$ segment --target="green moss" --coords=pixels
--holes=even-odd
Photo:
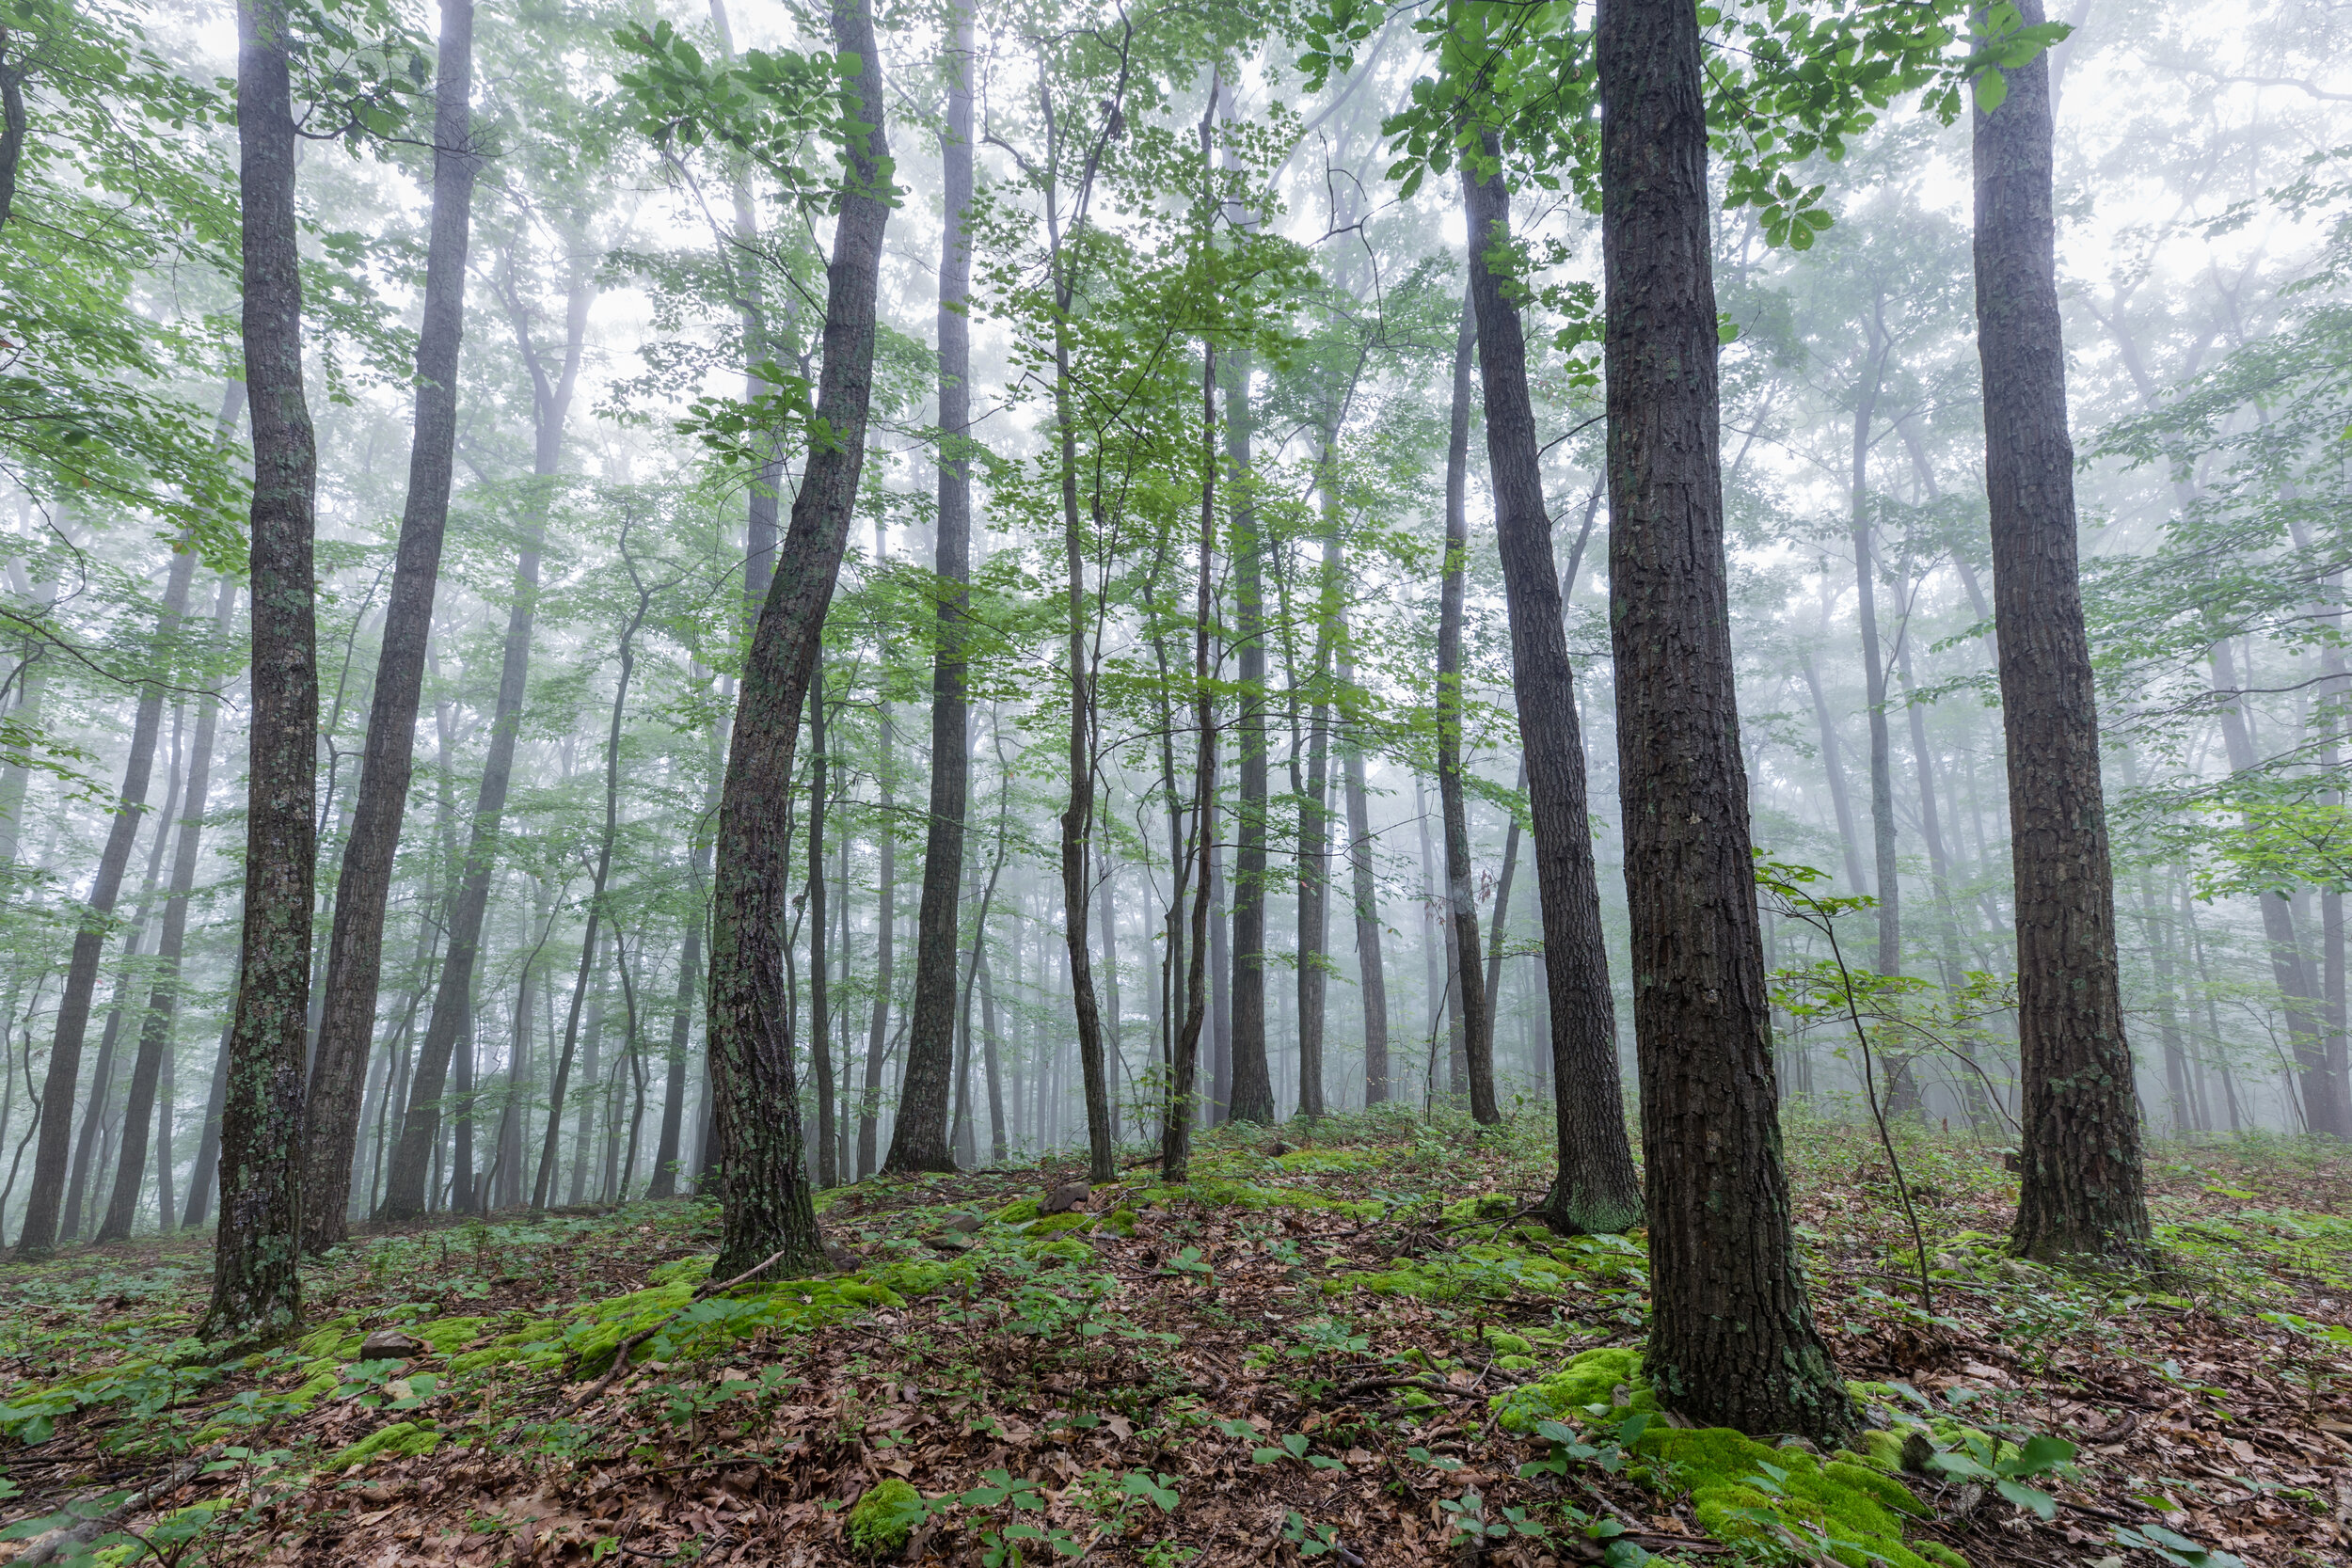
[[[1641,1372],[1641,1353],[1632,1349],[1600,1349],[1579,1354],[1556,1374],[1508,1391],[1489,1402],[1504,1430],[1531,1434],[1542,1419],[1556,1419],[1578,1425],[1613,1410],[1618,1388],[1625,1388],[1629,1402],[1620,1414],[1627,1415],[1656,1412],[1658,1402]]]
[[[1134,1234],[1138,1216],[1136,1211],[1131,1208],[1121,1208],[1112,1212],[1104,1221],[1104,1227],[1119,1237],[1130,1237]]]
[[[1333,1212],[1362,1220],[1379,1219],[1389,1207],[1382,1199],[1340,1200],[1305,1189],[1268,1187],[1242,1180],[1202,1176],[1196,1165],[1195,1180],[1183,1185],[1152,1188],[1147,1196],[1152,1201],[1167,1203],[1186,1199],[1207,1206],[1259,1211],[1280,1208]]]
[[[1296,1149],[1277,1158],[1273,1163],[1285,1171],[1300,1174],[1339,1173],[1358,1173],[1378,1168],[1378,1161],[1368,1152],[1355,1149],[1318,1148]]]
[[[358,1355],[362,1338],[357,1331],[360,1316],[356,1312],[342,1315],[325,1323],[296,1341],[296,1350],[307,1359],[327,1358],[349,1359]]]
[[[1084,1243],[1069,1237],[1057,1237],[1029,1244],[1023,1249],[1024,1256],[1035,1259],[1053,1259],[1071,1262],[1089,1262],[1097,1259],[1093,1249]]]
[[[905,1481],[888,1477],[867,1490],[851,1509],[846,1522],[846,1533],[852,1546],[867,1556],[878,1558],[898,1552],[929,1512],[919,1493]]]
[[[1522,1336],[1489,1326],[1485,1333],[1486,1343],[1499,1354],[1524,1356],[1532,1355],[1534,1347]]]
[[[1533,1370],[1538,1364],[1533,1355],[1512,1354],[1504,1354],[1497,1357],[1495,1365],[1506,1370]]]
[[[1442,1216],[1448,1223],[1460,1224],[1483,1220],[1502,1220],[1509,1218],[1519,1206],[1506,1195],[1487,1194],[1465,1198],[1444,1207]]]
[[[1034,1235],[1044,1235],[1090,1227],[1099,1216],[1089,1212],[1073,1210],[1059,1213],[1041,1216],[1027,1225],[1026,1231]]]
[[[442,1434],[428,1424],[405,1421],[385,1427],[335,1454],[324,1463],[321,1469],[330,1472],[344,1470],[381,1457],[414,1457],[431,1453],[439,1444]]]
[[[1024,1223],[1039,1218],[1040,1199],[1029,1197],[1017,1200],[997,1211],[991,1218],[993,1223],[1010,1225]]]
[[[657,1286],[679,1283],[698,1283],[708,1278],[716,1255],[707,1255],[681,1259],[659,1265],[648,1273],[648,1283]]]

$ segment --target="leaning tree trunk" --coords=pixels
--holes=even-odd
[[[1499,171],[1468,183],[1470,291],[1476,312],[1488,450],[1512,634],[1515,690],[1530,789],[1534,856],[1544,942],[1559,1171],[1546,1203],[1547,1223],[1565,1232],[1616,1232],[1640,1217],[1642,1195],[1625,1129],[1613,1011],[1590,828],[1584,756],[1565,630],[1561,581],[1552,553],[1519,313],[1486,260],[1491,246],[1508,243],[1508,194]],[[1466,958],[1458,989],[1484,1004],[1485,978]],[[1466,940],[1475,940],[1474,909],[1456,916]]]
[[[2122,1005],[2093,679],[2081,603],[2061,325],[2055,277],[2051,113],[2046,58],[2003,72],[2008,95],[1995,109],[1974,116],[1975,257],[1998,662],[2011,817],[2022,1091],[2022,1189],[2012,1243],[2026,1256],[2141,1257],[2150,1243],[2133,1070]],[[2020,0],[2024,24],[2042,22],[2042,0]]]
[[[1653,1304],[1645,1370],[1667,1407],[1705,1424],[1838,1441],[1852,1430],[1852,1409],[1816,1327],[1797,1251],[1782,1150],[1730,636],[1720,468],[1718,346],[1698,14],[1684,0],[1602,0],[1596,36],[1600,93],[1613,632]]]
[[[315,791],[318,708],[313,557],[316,452],[303,386],[298,228],[294,204],[296,131],[292,110],[286,0],[246,0],[241,6],[238,104],[243,265],[243,342],[255,448],[249,541],[252,656],[243,951],[222,1123],[214,1288],[198,1335],[208,1341],[247,1341],[280,1334],[298,1322],[301,1140],[316,854]]]
[[[905,1146],[909,1169],[952,1170],[947,1120],[959,942],[959,913],[969,784],[965,655],[971,524],[970,464],[965,443],[970,419],[969,294],[971,258],[965,225],[974,187],[974,29],[969,8],[956,8],[947,59],[948,115],[941,140],[946,213],[938,274],[938,392],[940,436],[934,570],[943,588],[936,613],[928,834],[916,929],[916,969],[904,1077],[892,1149]],[[879,1010],[868,1038],[866,1102],[860,1118],[860,1178],[872,1170],[882,1034]]]
[[[509,308],[516,341],[532,385],[535,492],[525,507],[518,560],[487,749],[467,848],[449,913],[448,942],[435,1001],[417,1057],[381,1212],[388,1219],[420,1218],[428,1209],[427,1176],[439,1132],[440,1103],[453,1050],[471,1015],[474,970],[498,854],[503,810],[512,777],[535,616],[545,521],[561,463],[564,422],[580,369],[588,312],[596,293],[584,249],[573,261],[566,302],[564,349],[560,367],[549,367],[530,334],[528,317],[518,306]]]
[[[780,937],[794,881],[788,848],[793,762],[802,711],[819,655],[822,626],[838,575],[862,469],[876,329],[875,306],[882,242],[889,213],[882,87],[869,0],[834,0],[832,22],[837,52],[864,62],[855,88],[865,135],[850,142],[850,182],[842,196],[829,277],[817,416],[833,439],[811,450],[773,580],[749,648],[723,791],[717,847],[707,1035],[723,1226],[716,1275],[730,1277],[772,1260],[785,1275],[822,1268],[825,1260],[803,1160],[803,1138]]]
[[[188,764],[171,881],[165,911],[150,1002],[143,1022],[125,1106],[122,1139],[112,1199],[97,1237],[98,1241],[128,1240],[142,1184],[157,1088],[166,1065],[177,1012],[187,914],[199,856],[201,828],[220,704],[216,692],[201,698]],[[237,591],[225,581],[219,592],[215,631],[225,640],[230,629]],[[168,1212],[159,1211],[163,1231],[171,1229]]]
[[[1444,857],[1446,918],[1450,923],[1449,958],[1456,968],[1451,983],[1463,1019],[1463,1048],[1472,1117],[1483,1126],[1501,1121],[1495,1101],[1491,1009],[1483,978],[1462,764],[1461,641],[1466,559],[1468,551],[1467,488],[1472,354],[1478,336],[1475,297],[1466,294],[1454,354],[1445,503],[1446,553],[1442,568],[1436,700],[1436,768],[1439,793]],[[1518,666],[1513,683],[1526,702],[1532,670]],[[1531,452],[1534,442],[1531,415],[1528,432]],[[1565,635],[1559,641],[1565,664]]]
[[[409,480],[385,618],[358,795],[336,889],[320,1027],[308,1100],[303,1245],[314,1255],[344,1241],[358,1117],[376,1015],[386,910],[412,771],[414,737],[453,480],[457,374],[476,157],[471,150],[469,103],[474,0],[442,0],[436,90],[434,180],[421,329],[419,340]]]

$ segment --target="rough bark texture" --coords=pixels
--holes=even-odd
[[[2023,1255],[2139,1257],[2150,1243],[2133,1070],[2123,1027],[2093,679],[2082,613],[2061,325],[2055,279],[2051,122],[2047,60],[2040,58],[2006,74],[2009,94],[1994,111],[1974,116],[1975,261],[1997,646],[2011,821],[2020,1028],[2023,1182],[2012,1243]],[[2041,0],[2021,0],[2026,24],[2042,21]]]
[[[1851,1405],[1817,1331],[1794,1243],[1782,1149],[1730,640],[1721,487],[1717,335],[1697,11],[1677,0],[1601,0],[1596,43],[1603,111],[1603,223],[1613,626],[1635,1019],[1640,1052],[1653,1313],[1645,1366],[1667,1406],[1703,1424],[1836,1441],[1852,1430]]]
[[[1440,803],[1445,918],[1450,924],[1448,956],[1454,969],[1450,982],[1463,1020],[1463,1051],[1472,1118],[1484,1126],[1500,1122],[1494,1092],[1492,1012],[1484,981],[1461,756],[1461,641],[1468,539],[1467,478],[1473,353],[1478,339],[1477,301],[1466,293],[1454,362],[1445,508],[1446,550],[1441,579],[1436,707],[1436,768]],[[1523,706],[1527,704],[1531,671],[1515,663],[1514,685]],[[1534,460],[1532,413],[1527,427],[1529,462]],[[1548,518],[1543,551],[1549,556]]]
[[[562,458],[564,425],[580,368],[588,310],[595,297],[593,271],[584,246],[574,258],[568,291],[563,356],[557,366],[549,366],[531,334],[530,312],[508,294],[509,316],[533,388],[534,471],[540,486],[523,513],[521,544],[487,750],[462,870],[450,910],[448,944],[423,1041],[420,1045],[381,1212],[388,1219],[416,1218],[427,1211],[429,1164],[439,1132],[440,1102],[453,1049],[471,1014],[473,973],[496,864],[504,806],[513,770],[539,589],[540,553],[547,510]]]
[[[1226,373],[1225,446],[1232,498],[1229,506],[1235,599],[1235,636],[1240,687],[1238,721],[1238,785],[1234,827],[1235,847],[1232,904],[1230,1082],[1226,1116],[1232,1120],[1269,1124],[1277,1117],[1267,1054],[1264,965],[1267,806],[1266,672],[1263,598],[1263,547],[1251,488],[1250,365],[1246,354],[1229,356]]]
[[[938,274],[939,432],[934,569],[942,586],[933,665],[929,821],[916,929],[915,977],[907,1037],[906,1068],[892,1151],[905,1146],[910,1169],[952,1169],[946,1125],[960,928],[959,914],[969,784],[964,625],[968,612],[971,500],[969,457],[962,445],[970,421],[968,298],[972,259],[963,225],[974,183],[973,25],[968,8],[955,11],[952,48],[946,62],[948,86],[947,121],[941,138],[946,215]],[[870,1105],[861,1122],[860,1175],[871,1170],[875,1115]],[[868,1048],[868,1096],[879,1089],[881,1026],[878,1015]]]
[[[304,1183],[304,1248],[316,1254],[344,1240],[358,1117],[378,1000],[386,909],[411,778],[417,718],[453,480],[458,358],[462,335],[471,198],[477,163],[471,148],[469,109],[474,0],[442,0],[436,75],[435,155],[431,227],[417,365],[409,479],[384,624],[357,801],[336,888],[318,1043],[310,1083]]]
[[[1544,942],[1559,1171],[1545,1205],[1548,1224],[1565,1232],[1616,1232],[1637,1223],[1643,1199],[1626,1132],[1613,1010],[1590,825],[1584,755],[1565,636],[1561,583],[1550,542],[1519,314],[1487,262],[1487,249],[1508,238],[1508,194],[1499,175],[1469,182],[1470,296],[1475,307],[1490,468],[1512,633],[1514,686],[1530,791],[1534,856]],[[1483,1006],[1486,989],[1476,965],[1464,959],[1458,988]],[[1475,945],[1473,908],[1457,914],[1457,928]]]
[[[124,1111],[123,1132],[112,1198],[96,1239],[101,1241],[128,1240],[143,1180],[151,1123],[155,1119],[157,1088],[167,1067],[179,997],[179,973],[183,952],[188,906],[194,885],[220,703],[217,694],[207,694],[200,702],[189,758],[169,893],[166,903],[149,1006],[143,1022]],[[236,588],[224,582],[219,592],[215,632],[225,639],[230,629],[236,597]],[[160,1229],[171,1229],[168,1190],[161,1193]],[[159,1138],[167,1153],[169,1101],[163,1107],[167,1123]],[[158,1166],[161,1182],[167,1189],[170,1172],[167,1163]]]
[[[298,1236],[302,1114],[314,899],[317,678],[313,552],[316,452],[303,385],[300,284],[294,198],[295,147],[284,0],[246,0],[239,8],[238,111],[243,264],[243,342],[255,449],[249,552],[252,652],[243,951],[222,1123],[214,1289],[199,1335],[208,1341],[247,1341],[284,1333],[299,1321]]]
[[[811,450],[772,582],[749,649],[723,790],[717,848],[707,1031],[723,1218],[716,1275],[731,1278],[774,1257],[783,1275],[825,1267],[804,1158],[780,936],[794,879],[788,847],[794,753],[803,704],[817,665],[823,620],[836,582],[862,470],[875,337],[875,298],[889,193],[882,77],[867,0],[836,0],[831,15],[836,49],[864,62],[854,89],[863,122],[849,143],[850,179],[843,196],[831,260],[817,414],[832,438]]]

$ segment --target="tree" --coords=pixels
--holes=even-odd
[[[238,118],[243,247],[243,341],[255,455],[249,552],[252,659],[243,947],[222,1119],[214,1287],[199,1333],[206,1341],[247,1341],[281,1333],[298,1321],[301,1139],[313,901],[318,697],[313,559],[316,451],[304,386],[295,190],[296,129],[291,95],[289,11],[284,0],[245,0],[239,7]]]
[[[2040,55],[1982,77],[1974,119],[1975,255],[1997,647],[2012,832],[2023,1114],[2021,1197],[2011,1243],[2026,1257],[2138,1259],[2150,1244],[2132,1065],[2123,1024],[2093,674],[2082,608],[2063,344],[2056,282],[2049,65]],[[2042,24],[2042,0],[2021,0],[2017,15],[2026,28]]]
[[[453,474],[458,365],[476,157],[469,124],[474,0],[442,0],[436,86],[432,196],[422,320],[418,344],[408,486],[383,631],[358,798],[336,887],[320,1025],[308,1095],[303,1235],[304,1250],[318,1253],[344,1240],[361,1094],[375,1024],[386,911],[411,777],[417,718]]]
[[[1777,1097],[1730,641],[1724,536],[1707,120],[1697,12],[1675,0],[1602,0],[1594,44],[1600,101],[1612,610],[1635,1021],[1639,1047],[1653,1308],[1645,1366],[1664,1404],[1702,1423],[1837,1441],[1852,1429],[1851,1406],[1816,1328],[1798,1257],[1777,1121]]]

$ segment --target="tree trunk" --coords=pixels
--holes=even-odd
[[[221,1121],[226,1101],[230,1045],[234,1021],[233,999],[217,1045],[198,1149],[191,1170],[187,1205],[182,1216],[181,1227],[183,1230],[198,1228],[211,1217],[218,1187],[218,1164]]]
[[[1440,804],[1444,855],[1444,919],[1450,922],[1448,954],[1454,967],[1449,981],[1462,1022],[1462,1053],[1472,1118],[1483,1126],[1500,1122],[1494,1091],[1492,1015],[1484,979],[1464,787],[1462,752],[1461,641],[1468,543],[1467,487],[1473,350],[1478,341],[1477,301],[1466,292],[1454,356],[1445,495],[1446,553],[1442,569],[1436,697],[1436,768]],[[1533,669],[1515,663],[1514,687],[1525,697]],[[1503,468],[1497,466],[1496,491],[1502,496]],[[1506,528],[1498,506],[1498,534]],[[1532,418],[1527,431],[1532,453],[1534,436]],[[1472,223],[1480,217],[1472,194]]]
[[[1816,669],[1813,652],[1809,647],[1802,655],[1801,669],[1811,698],[1820,736],[1822,761],[1849,882],[1856,894],[1867,894],[1871,886],[1858,855],[1858,837],[1836,725]]]
[[[1873,830],[1873,864],[1876,891],[1877,972],[1890,976],[1901,974],[1900,902],[1893,799],[1885,664],[1882,653],[1876,604],[1877,578],[1867,485],[1868,434],[1885,364],[1886,347],[1874,329],[1870,334],[1867,374],[1858,389],[1851,447],[1850,534],[1855,560],[1857,600],[1868,720],[1870,802]]]
[[[830,757],[826,739],[825,684],[820,657],[808,701],[811,755],[811,779],[807,835],[808,869],[806,915],[810,932],[810,1008],[808,1031],[817,1125],[814,1166],[818,1187],[828,1189],[838,1184],[834,1136],[834,1074],[831,1057],[827,895],[824,872],[824,834]]]
[[[155,1119],[157,1085],[167,1067],[179,997],[179,981],[188,908],[196,876],[220,701],[215,692],[201,698],[189,757],[170,890],[165,910],[150,1001],[142,1028],[126,1105],[123,1139],[113,1200],[97,1240],[128,1240],[144,1172],[150,1123]],[[158,1142],[167,1158],[159,1169],[164,1189],[159,1209],[163,1232],[171,1230],[168,1162],[170,1104],[166,1099]],[[215,633],[225,639],[230,628],[236,594],[234,585],[222,583],[215,614]]]
[[[665,1096],[652,1177],[645,1196],[659,1201],[676,1197],[692,1008],[697,995],[696,984],[704,938],[700,898],[689,918],[680,952],[678,986],[665,1063]],[[707,875],[702,844],[696,847],[695,885],[698,893]]]
[[[810,451],[779,564],[749,648],[723,791],[716,863],[707,1035],[723,1214],[716,1275],[724,1277],[751,1271],[773,1256],[784,1276],[825,1267],[809,1186],[803,1173],[803,1140],[779,935],[792,883],[787,844],[794,753],[803,704],[820,654],[820,636],[852,517],[862,465],[876,329],[875,302],[882,241],[888,216],[882,89],[869,0],[834,0],[831,18],[837,52],[864,62],[854,87],[865,136],[851,141],[830,270],[817,417],[834,438]]]
[[[939,424],[934,571],[944,589],[937,608],[932,685],[930,809],[916,937],[916,974],[907,1040],[905,1083],[893,1144],[908,1143],[911,1168],[936,1169],[945,1151],[947,1067],[959,944],[958,895],[961,880],[970,776],[965,657],[971,538],[969,341],[970,248],[964,224],[974,187],[974,30],[970,9],[959,4],[952,11],[952,43],[946,59],[949,112],[940,142],[946,209],[938,276]],[[866,1108],[860,1130],[860,1177],[872,1170],[884,1004],[879,998],[869,1038]]]
[[[453,480],[457,377],[476,157],[471,149],[469,103],[474,0],[440,0],[432,214],[417,371],[408,487],[387,607],[358,797],[336,891],[316,1059],[311,1072],[305,1142],[303,1246],[314,1255],[343,1241],[360,1099],[375,1022],[386,910],[412,771],[414,737]]]
[[[1342,733],[1342,759],[1348,823],[1351,890],[1360,996],[1364,1021],[1364,1102],[1367,1106],[1387,1102],[1391,1092],[1389,1022],[1378,895],[1359,723],[1350,721]],[[1342,689],[1353,688],[1353,663],[1343,654],[1336,671]]]
[[[1531,793],[1532,826],[1552,1037],[1555,1127],[1560,1169],[1545,1207],[1548,1224],[1567,1232],[1616,1232],[1637,1222],[1642,1199],[1625,1128],[1612,989],[1608,974],[1573,672],[1566,650],[1562,584],[1551,548],[1519,313],[1489,265],[1490,247],[1508,243],[1508,194],[1499,173],[1469,182],[1470,279],[1476,312],[1489,456],[1512,630],[1515,689]],[[1466,962],[1461,985],[1484,1000],[1483,977]],[[1736,729],[1728,731],[1737,766]],[[1474,918],[1461,927],[1474,938]]]
[[[762,261],[756,207],[748,179],[739,172],[731,183],[734,254],[731,261],[736,282],[739,326],[745,367],[744,401],[754,404],[774,390],[756,369],[769,358],[770,343],[761,272]],[[780,499],[785,487],[785,465],[780,441],[748,485],[744,577],[744,610],[746,624],[755,624],[767,596],[773,572]],[[732,63],[736,57],[725,0],[709,0],[709,10],[723,57]]]
[[[2023,1185],[2012,1243],[2028,1257],[2144,1255],[2151,1236],[2139,1154],[2140,1132],[2121,998],[2093,680],[2081,607],[2061,325],[2055,280],[2051,116],[2046,58],[2004,72],[2008,96],[1994,111],[1974,114],[1975,259],[1997,648],[2010,805],[2023,1093]],[[2042,22],[2042,0],[2020,0],[2026,25]]]
[[[1238,766],[1231,949],[1231,1078],[1226,1115],[1232,1120],[1270,1125],[1276,1117],[1267,1054],[1264,962],[1267,811],[1266,663],[1263,597],[1263,541],[1253,499],[1251,368],[1248,355],[1237,352],[1227,356],[1225,445],[1232,495],[1230,503],[1239,684]]]
[[[1852,1431],[1852,1407],[1816,1329],[1796,1247],[1777,1122],[1777,1101],[1730,641],[1720,467],[1718,343],[1697,11],[1674,0],[1602,0],[1595,40],[1601,99],[1612,612],[1635,1019],[1639,1045],[1653,1310],[1644,1369],[1667,1406],[1700,1423],[1837,1442]]]
[[[1215,876],[1212,855],[1217,745],[1210,653],[1217,464],[1215,347],[1204,340],[1202,372],[1202,485],[1195,593],[1194,667],[1196,741],[1192,804],[1193,851],[1197,857],[1182,1022],[1174,1034],[1168,1104],[1162,1119],[1160,1178],[1170,1185],[1188,1180],[1200,1039],[1208,1009],[1207,980]],[[1209,122],[1204,115],[1201,132],[1203,166],[1208,164]]]
[[[252,657],[243,951],[222,1121],[214,1287],[198,1336],[210,1342],[244,1342],[274,1337],[299,1322],[301,1300],[297,1268],[303,1099],[314,894],[318,695],[313,556],[316,451],[303,384],[298,229],[294,204],[296,150],[284,0],[248,0],[241,6],[238,103],[243,268],[243,341],[254,444],[254,482],[249,531]]]
[[[486,755],[466,853],[449,916],[449,934],[438,988],[414,1068],[402,1130],[381,1212],[388,1220],[420,1217],[426,1209],[426,1168],[438,1135],[440,1105],[452,1053],[471,1011],[473,974],[498,854],[504,805],[512,776],[522,704],[526,692],[545,522],[562,461],[564,428],[581,363],[588,313],[596,296],[594,259],[583,245],[573,257],[568,281],[564,350],[560,365],[550,366],[531,335],[529,314],[516,294],[509,294],[509,318],[533,389],[535,492],[523,508],[521,544]]]

